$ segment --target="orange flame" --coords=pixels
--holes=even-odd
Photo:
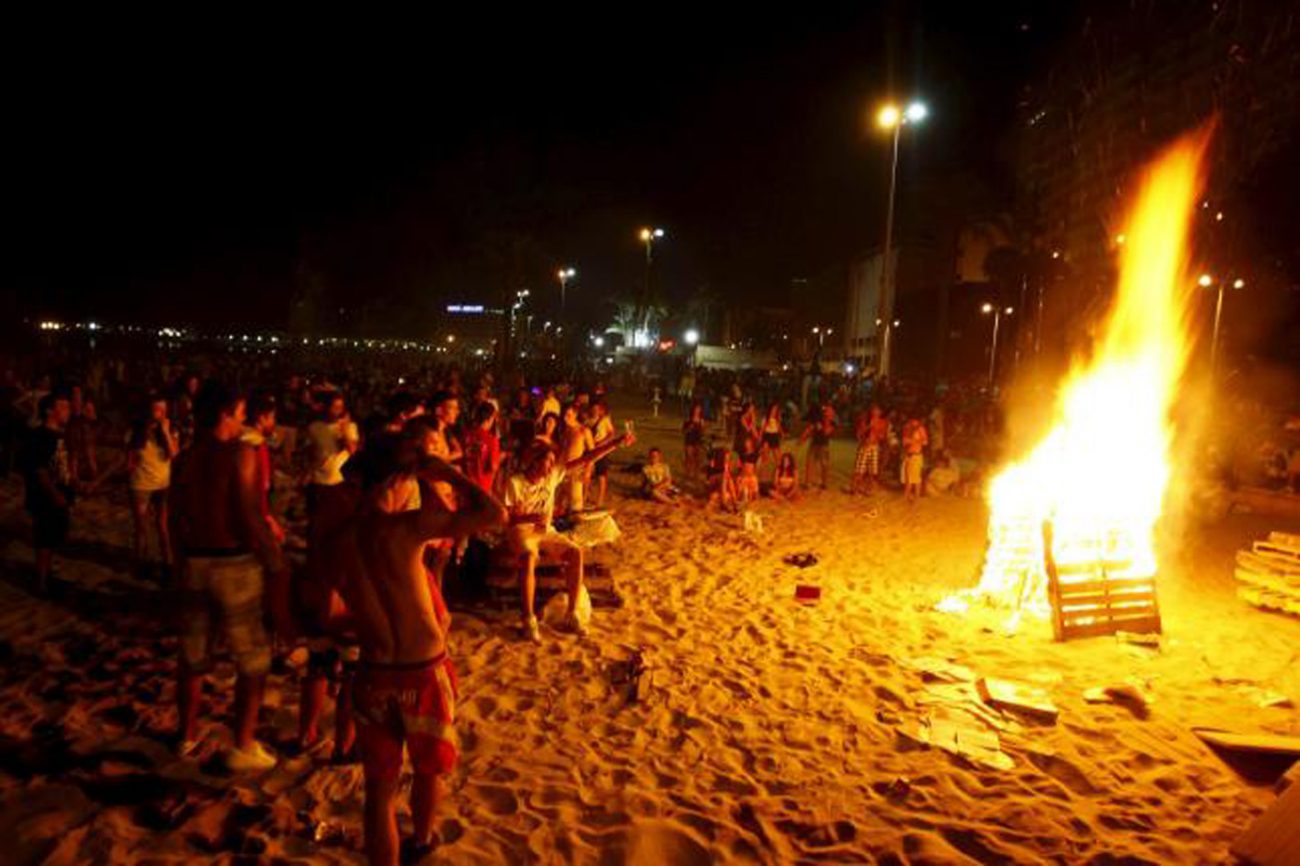
[[[1105,575],[1117,578],[1154,577],[1157,568],[1154,535],[1172,472],[1170,411],[1190,352],[1189,304],[1192,288],[1186,239],[1202,183],[1201,162],[1210,134],[1208,129],[1177,141],[1145,170],[1135,202],[1125,221],[1118,291],[1093,357],[1076,363],[1062,386],[1049,432],[1028,455],[1007,467],[990,485],[989,544],[977,595],[1040,615],[1048,614],[1042,524],[1051,521],[1053,557],[1061,563],[1103,562]],[[964,606],[959,600],[948,600],[944,609]]]

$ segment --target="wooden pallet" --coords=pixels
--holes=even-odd
[[[1254,542],[1250,550],[1238,551],[1234,576],[1239,583],[1237,596],[1250,604],[1262,609],[1300,616],[1300,535],[1272,532],[1267,540]]]
[[[1045,525],[1045,564],[1055,640],[1062,641],[1085,637],[1108,635],[1121,631],[1140,633],[1160,633],[1162,629],[1154,577],[1110,577],[1111,574],[1126,574],[1130,563],[1101,561],[1084,565],[1058,566],[1052,553],[1051,530]],[[1090,574],[1093,579],[1071,579]]]

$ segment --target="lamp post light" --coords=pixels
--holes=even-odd
[[[1210,362],[1212,379],[1216,374],[1220,327],[1225,291],[1228,286],[1227,281],[1217,281],[1217,294],[1211,345],[1211,355]],[[1196,281],[1201,288],[1210,288],[1216,285],[1215,278],[1208,274],[1202,274]],[[1240,290],[1246,286],[1243,278],[1235,278],[1231,284],[1231,289]]]
[[[993,324],[990,351],[990,358],[988,378],[988,386],[991,392],[993,387],[996,367],[996,356],[1000,322],[1000,318],[1004,315],[1009,316],[1013,314],[1014,308],[1009,306],[1004,308],[987,302],[981,306],[981,312],[986,315],[993,314]]]
[[[893,274],[890,267],[895,205],[896,181],[901,131],[904,126],[918,124],[928,116],[928,108],[921,101],[912,101],[904,110],[893,104],[886,104],[878,110],[876,118],[878,126],[892,132],[891,165],[881,272],[880,310],[884,319],[892,320],[894,296]],[[888,327],[879,360],[879,371],[882,376],[888,375],[891,360],[888,350]]]
[[[878,318],[875,322],[878,331],[883,327],[883,336],[880,355],[881,360],[889,355],[891,348],[891,341],[892,331],[901,325],[900,319],[893,319],[888,322]],[[885,375],[883,370],[878,363],[877,374],[881,376]]]
[[[561,317],[563,317],[565,306],[567,285],[570,280],[576,277],[576,270],[572,267],[560,268],[557,273],[561,289]]]
[[[641,310],[638,310],[638,319],[642,311],[648,311],[651,298],[651,279],[653,259],[653,247],[655,242],[665,237],[665,231],[661,228],[643,227],[639,233],[639,238],[645,246],[646,258],[646,269]],[[643,322],[641,327],[648,332],[648,322]]]

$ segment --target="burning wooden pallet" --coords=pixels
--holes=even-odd
[[[1273,531],[1266,540],[1255,541],[1250,549],[1238,551],[1234,576],[1239,581],[1238,596],[1256,607],[1300,616],[1300,535]]]
[[[1117,535],[1092,542],[1075,541],[1067,551],[1058,550],[1053,543],[1051,524],[1045,522],[1043,548],[1054,634],[1057,640],[1114,634],[1121,631],[1140,633],[1160,633],[1162,629],[1155,584],[1155,575],[1136,565],[1125,552],[1122,537]]]

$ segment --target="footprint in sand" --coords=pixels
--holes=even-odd
[[[601,866],[661,866],[668,863],[677,866],[702,866],[713,863],[715,859],[708,847],[686,828],[662,822],[655,822],[640,825],[622,834],[607,850],[600,860]]]
[[[518,799],[510,789],[495,785],[477,785],[472,787],[472,797],[479,799],[491,814],[501,817],[513,815],[519,811]]]

